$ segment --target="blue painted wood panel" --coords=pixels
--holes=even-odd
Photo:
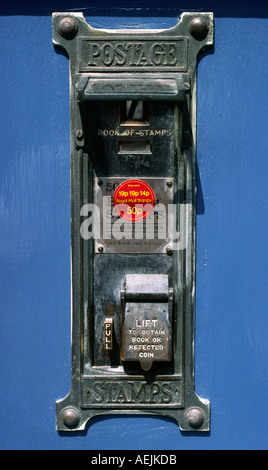
[[[0,361],[1,381],[0,404],[1,410],[0,449],[139,449],[159,450],[178,449],[266,449],[268,445],[268,414],[266,404],[268,389],[267,241],[268,237],[267,189],[268,185],[267,94],[267,3],[262,1],[190,1],[183,5],[170,0],[140,1],[109,2],[103,0],[88,2],[50,0],[41,5],[26,1],[1,2],[0,31],[1,42],[0,93],[1,124],[0,129],[0,268],[1,272]],[[197,238],[196,371],[196,391],[202,397],[211,399],[211,433],[202,435],[181,434],[176,424],[169,419],[118,416],[95,418],[85,433],[63,435],[55,431],[55,401],[68,393],[70,386],[70,218],[69,153],[69,95],[68,60],[52,46],[51,12],[72,10],[83,11],[89,23],[100,28],[166,28],[174,25],[182,11],[215,11],[215,49],[204,56],[198,66],[198,116],[197,155],[199,175],[198,193]]]

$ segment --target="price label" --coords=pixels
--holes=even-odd
[[[113,202],[115,209],[120,216],[126,220],[136,222],[148,217],[151,213],[155,204],[155,195],[153,190],[148,184],[141,180],[135,179],[123,181],[116,189],[113,198]]]

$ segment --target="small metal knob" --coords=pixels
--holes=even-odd
[[[80,415],[77,409],[72,407],[68,407],[62,411],[61,416],[63,422],[66,427],[71,428],[77,427],[79,423],[80,419]]]
[[[77,23],[75,19],[69,16],[65,16],[59,20],[58,27],[59,33],[64,37],[67,39],[73,39],[77,33],[78,27]]]
[[[207,22],[203,17],[195,17],[190,21],[189,26],[189,30],[193,37],[198,40],[204,40],[207,35],[209,30]]]
[[[185,418],[188,425],[194,428],[198,428],[202,426],[204,422],[204,415],[201,409],[197,408],[192,408],[187,411]]]

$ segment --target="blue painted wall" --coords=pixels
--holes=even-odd
[[[268,449],[268,413],[266,404],[268,392],[268,319],[267,310],[268,232],[267,193],[268,189],[267,126],[267,1],[193,0],[179,2],[170,0],[138,1],[46,1],[44,6],[37,2],[13,0],[12,4],[1,0],[0,33],[1,42],[0,93],[1,124],[0,129],[0,311],[0,412],[0,449],[145,449],[149,450],[190,449]],[[70,386],[70,243],[68,59],[52,46],[51,12],[72,10],[83,11],[89,23],[98,28],[134,27],[165,28],[173,26],[182,11],[215,11],[215,48],[200,61],[198,71],[198,166],[200,177],[198,193],[197,240],[196,390],[201,397],[210,399],[212,408],[211,433],[202,435],[182,435],[174,421],[158,418],[117,416],[94,419],[85,433],[62,435],[55,431],[55,401],[68,393]]]

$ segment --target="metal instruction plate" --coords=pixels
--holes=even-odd
[[[122,333],[121,356],[122,360],[131,361],[149,362],[151,367],[152,361],[171,361],[172,357],[171,344],[172,331],[171,330],[171,324],[168,313],[167,304],[162,302],[146,303],[127,303],[125,317]]]
[[[135,180],[130,178],[114,177],[109,177],[105,178],[95,178],[94,183],[94,206],[97,208],[95,216],[95,253],[166,253],[168,248],[172,249],[172,241],[169,228],[169,223],[171,219],[169,205],[173,204],[174,182],[173,178],[144,178],[141,180]],[[124,211],[120,213],[115,203],[119,200],[123,203]],[[153,207],[149,210],[144,210],[153,200]],[[123,191],[118,191],[119,185],[122,185]],[[140,217],[141,210],[146,216]],[[117,194],[120,199],[114,199]],[[129,182],[133,182],[133,184],[126,185]],[[128,185],[130,190],[125,190]]]

